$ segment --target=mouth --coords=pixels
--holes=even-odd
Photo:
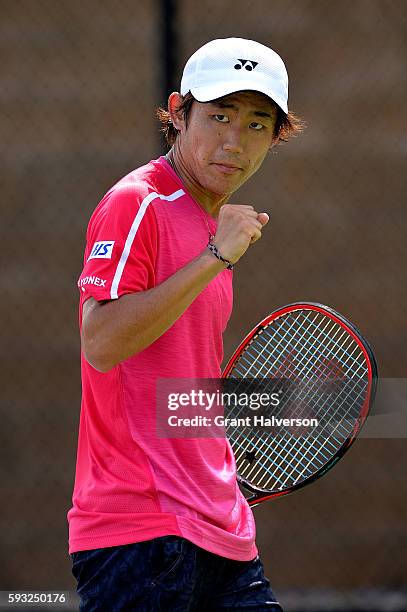
[[[225,163],[221,163],[213,162],[212,165],[213,165],[221,172],[225,174],[235,174],[244,170],[240,167],[236,165],[224,162]]]

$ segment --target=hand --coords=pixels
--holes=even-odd
[[[249,246],[261,238],[262,232],[262,228],[269,222],[269,217],[267,213],[257,213],[253,206],[247,205],[234,205],[224,204],[220,210],[217,231],[213,242],[218,249],[223,258],[228,260],[234,265],[246,251]]]

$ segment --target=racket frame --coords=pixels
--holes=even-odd
[[[365,421],[376,394],[378,373],[377,364],[372,348],[368,342],[362,335],[358,328],[345,317],[332,308],[316,302],[307,302],[303,301],[291,303],[281,308],[275,310],[266,317],[249,332],[233,353],[223,371],[222,378],[227,378],[243,351],[251,342],[253,338],[273,321],[288,313],[298,310],[309,310],[326,315],[346,329],[362,351],[365,357],[368,370],[368,387],[365,401],[360,416],[357,420],[351,435],[336,452],[328,462],[313,474],[304,480],[278,492],[260,488],[255,486],[237,473],[238,483],[254,495],[247,499],[249,505],[253,507],[266,500],[286,495],[311,483],[318,479],[334,466],[350,447],[358,435]]]

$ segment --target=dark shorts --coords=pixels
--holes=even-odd
[[[269,581],[265,578],[262,563],[258,557],[248,562],[230,560],[208,552],[177,536],[166,536],[148,541],[127,545],[77,552],[71,555],[73,562],[72,572],[78,582],[77,591],[81,599],[80,612],[98,611],[187,612],[233,610],[281,612],[281,608],[271,590]]]

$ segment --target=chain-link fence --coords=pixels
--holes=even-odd
[[[162,101],[162,7],[158,1],[0,1],[0,40],[2,61],[0,133],[3,163],[2,210],[2,407],[2,499],[0,588],[74,588],[67,551],[66,515],[72,491],[80,400],[79,348],[76,280],[80,273],[87,221],[98,200],[118,178],[162,152],[154,110]],[[258,210],[271,211],[271,222],[263,238],[236,267],[234,313],[225,338],[226,356],[255,322],[280,305],[302,299],[330,304],[357,324],[375,347],[381,376],[404,377],[406,371],[404,309],[406,294],[405,269],[407,212],[404,200],[406,149],[405,94],[407,82],[407,7],[403,1],[360,0],[337,3],[320,0],[248,1],[178,0],[174,33],[178,39],[178,76],[187,57],[212,37],[245,36],[271,46],[284,57],[290,76],[290,107],[309,124],[302,136],[281,146],[267,158],[258,174],[234,196],[233,202],[254,204]],[[256,509],[259,548],[275,590],[321,588],[344,590],[381,587],[396,590],[406,586],[407,549],[405,461],[406,440],[362,440],[330,475],[313,486]]]

